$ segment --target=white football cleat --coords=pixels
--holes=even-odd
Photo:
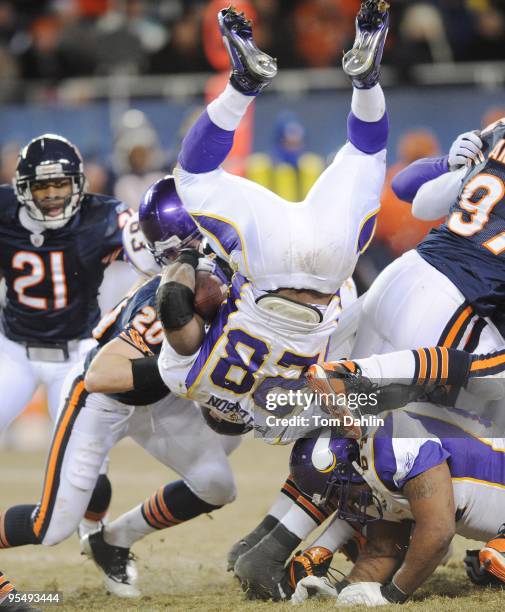
[[[100,529],[92,533],[85,535],[81,540],[81,553],[86,555],[93,560],[102,573],[107,592],[122,598],[139,598],[141,594],[136,585],[138,578],[138,574],[134,558],[129,549],[110,545],[105,540],[103,534],[103,526]]]

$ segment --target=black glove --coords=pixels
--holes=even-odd
[[[193,267],[196,270],[199,260],[203,256],[198,250],[191,248],[185,248],[187,249],[182,249],[176,259],[176,262],[181,263],[187,263]]]

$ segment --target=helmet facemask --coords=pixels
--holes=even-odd
[[[167,265],[175,260],[182,249],[188,248],[194,240],[199,240],[201,237],[200,231],[196,230],[182,240],[177,235],[173,235],[164,241],[157,241],[153,243],[146,240],[147,249],[150,251],[158,265],[163,266]]]
[[[320,497],[319,504],[325,504],[336,505],[336,514],[339,519],[355,522],[364,525],[379,520],[383,519],[383,511],[380,501],[370,488],[365,484],[356,482],[356,473],[352,464],[347,463],[338,463],[329,476],[325,490]],[[370,516],[367,511],[370,507],[374,507],[378,515],[377,517]]]
[[[74,174],[58,173],[45,174],[38,177],[29,177],[25,178],[21,177],[16,172],[16,177],[13,182],[17,197],[20,203],[25,207],[30,218],[40,223],[47,229],[57,229],[66,225],[69,221],[79,210],[85,187],[85,178],[83,172]],[[63,197],[63,208],[60,214],[56,216],[51,216],[45,213],[41,204],[49,203],[53,200],[61,200],[60,196],[46,197],[42,200],[37,200],[32,191],[33,184],[62,180],[63,179],[69,179],[71,183],[71,192],[67,195]]]

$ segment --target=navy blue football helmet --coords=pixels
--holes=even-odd
[[[367,485],[360,472],[358,443],[354,439],[333,437],[330,430],[324,428],[317,437],[299,439],[293,446],[290,459],[290,473],[298,488],[317,505],[335,507],[338,518],[365,524],[382,518],[383,514],[380,502]],[[379,517],[369,516],[366,511],[371,506],[375,507]],[[352,494],[354,485],[366,485],[358,490],[356,495]]]
[[[174,260],[180,250],[187,247],[194,239],[199,240],[203,238],[194,221],[183,205],[176,191],[174,176],[168,175],[157,181],[147,190],[141,201],[139,209],[139,218],[140,226],[145,238],[147,247],[154,257],[157,263],[162,266]]]
[[[76,214],[79,209],[85,188],[85,177],[83,171],[83,162],[79,149],[63,137],[52,134],[45,134],[30,141],[19,153],[16,173],[12,183],[20,204],[26,207],[29,216],[49,229],[56,229],[65,225]],[[57,179],[71,179],[71,193],[65,197],[62,212],[55,216],[46,215],[42,203],[35,200],[32,191],[33,184]],[[53,198],[45,198],[44,203],[49,201]]]

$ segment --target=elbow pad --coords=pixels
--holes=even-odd
[[[180,329],[190,322],[194,315],[194,293],[186,286],[181,283],[171,281],[160,286],[157,292],[156,305],[158,317],[161,322],[164,329],[168,331]]]

